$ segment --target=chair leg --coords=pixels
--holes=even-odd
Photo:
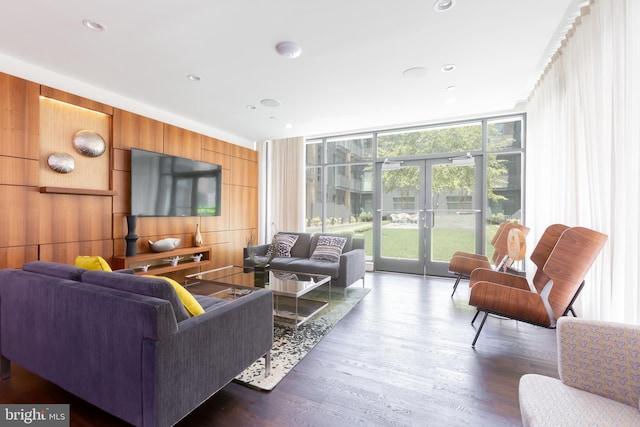
[[[478,316],[480,312],[479,310],[476,310],[476,312],[471,322],[472,326],[473,325]]]
[[[578,289],[570,302],[568,307],[563,314],[563,316],[567,316],[570,311],[574,317],[578,317],[577,316],[573,308],[573,305],[579,295],[585,284],[585,281],[583,280],[580,285]]]
[[[484,316],[481,323],[480,327],[479,327],[471,346],[473,348],[475,348],[475,345],[478,338],[484,325],[486,320],[488,316],[488,312],[485,312]]]
[[[453,297],[455,293],[460,281],[462,277],[462,274],[458,274],[456,281],[454,284],[453,289],[453,293],[452,291],[451,297]]]
[[[264,357],[265,359],[265,378],[270,376],[271,372],[271,362],[270,351],[266,353]]]

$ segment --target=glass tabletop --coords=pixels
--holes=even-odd
[[[224,286],[243,287],[249,287],[251,288],[262,287],[273,290],[274,295],[281,295],[294,297],[298,297],[326,283],[330,282],[331,277],[326,275],[322,275],[299,273],[280,270],[267,270],[261,271],[246,267],[230,266],[220,268],[185,276],[185,287],[194,286],[198,284],[216,284]]]

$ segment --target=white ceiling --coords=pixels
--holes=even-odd
[[[458,0],[449,12],[435,13],[432,0],[100,0],[0,0],[0,70],[135,112],[237,142],[300,136],[311,136],[438,121],[511,110],[528,95],[581,1],[575,0]],[[303,48],[300,58],[288,59],[277,55],[274,45],[283,40],[295,41]],[[401,73],[411,67],[427,67],[425,78],[407,79]],[[93,32],[82,25],[83,19],[90,19],[107,27],[105,32]],[[265,107],[259,102],[267,97],[282,102],[280,107]],[[441,65],[455,63],[458,67],[451,73],[440,72]],[[188,81],[187,74],[200,75],[201,81]],[[445,90],[453,84],[455,91]]]

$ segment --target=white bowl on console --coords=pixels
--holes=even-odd
[[[163,252],[172,250],[178,247],[181,242],[181,238],[166,238],[161,240],[156,241],[155,243],[149,240],[148,242],[150,247],[152,251],[157,252]]]

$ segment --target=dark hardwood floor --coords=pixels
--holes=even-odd
[[[468,287],[462,282],[454,298],[450,297],[453,280],[386,273],[367,273],[366,282],[372,290],[295,368],[273,391],[264,393],[232,382],[181,421],[178,426],[297,426],[502,426],[521,425],[518,401],[518,380],[524,373],[536,373],[557,377],[555,331],[489,316],[475,349],[471,345],[476,329],[469,324],[476,310],[468,305]],[[0,401],[4,403],[69,403],[71,407],[71,426],[118,426],[126,424],[60,389],[56,386],[14,365],[12,378],[0,383]]]

